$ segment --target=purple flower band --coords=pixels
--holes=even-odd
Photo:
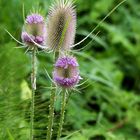
[[[27,15],[26,22],[26,23],[30,24],[34,24],[41,23],[45,20],[44,19],[41,15],[37,14],[32,14],[28,16]]]
[[[56,67],[60,67],[65,69],[70,65],[74,67],[78,67],[79,65],[74,57],[61,57],[63,58],[59,58],[56,63],[55,66]]]
[[[73,78],[64,78],[57,76],[54,77],[54,81],[60,86],[64,87],[65,88],[71,88],[75,86],[79,81],[81,79],[79,75],[76,75],[78,76],[74,76]]]
[[[22,32],[21,39],[22,37],[23,42],[25,42],[27,44],[35,44],[32,42],[34,41],[35,42],[40,45],[43,45],[44,41],[44,37],[42,36],[37,36],[29,35],[25,32]],[[32,40],[33,40],[33,41],[32,41]]]

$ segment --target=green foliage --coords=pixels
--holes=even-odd
[[[137,0],[127,0],[124,4],[119,7],[85,42],[75,48],[74,49],[74,53],[77,57],[80,64],[81,75],[83,78],[82,82],[86,81],[84,84],[78,87],[78,91],[71,91],[68,103],[62,140],[68,139],[73,140],[139,140],[140,136],[140,97],[139,93],[140,87],[140,45],[140,30],[139,26],[140,20],[140,2]],[[29,138],[30,116],[30,101],[31,97],[30,74],[31,70],[30,61],[30,53],[24,55],[25,49],[16,49],[17,44],[8,36],[4,30],[5,28],[16,37],[19,41],[23,23],[22,8],[24,2],[25,14],[29,13],[32,8],[35,7],[40,6],[43,13],[47,16],[48,6],[50,5],[50,1],[33,0],[26,0],[22,1],[16,0],[0,0],[0,7],[1,11],[0,18],[0,30],[1,34],[0,39],[0,140],[25,140]],[[51,76],[53,67],[52,62],[52,54],[46,54],[41,52],[38,56],[38,77],[37,85],[38,89],[36,94],[35,111],[36,112],[35,116],[36,140],[41,140],[46,138],[46,133],[48,106],[49,102],[48,102],[50,91],[49,87],[51,83],[45,72],[45,67]],[[83,38],[100,22],[102,18],[106,16],[120,1],[114,0],[85,0],[77,0],[76,2],[78,26],[77,27],[77,34],[75,42],[79,41]],[[55,121],[56,123],[59,119],[60,101],[60,96],[58,95],[56,104]],[[87,47],[83,50],[76,52],[76,50],[85,46]],[[55,124],[54,131],[54,138],[58,126]],[[92,36],[98,32],[99,30],[100,32],[95,38]],[[89,45],[88,43],[94,38],[94,39]]]

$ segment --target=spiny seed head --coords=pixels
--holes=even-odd
[[[33,13],[35,14],[28,15],[25,21],[25,22],[21,36],[22,39],[24,43],[26,43],[28,45],[34,45],[33,41],[39,44],[39,45],[43,45],[45,44],[46,36],[46,26],[45,22],[44,17],[39,14]]]
[[[79,66],[77,61],[75,57],[69,56],[66,56],[58,58],[57,62],[56,60],[54,71],[53,74],[53,78],[57,85],[64,88],[72,88],[78,83],[81,78],[80,78],[78,66]]]
[[[71,0],[55,0],[53,5],[50,8],[49,15],[48,13],[47,31],[47,46],[56,51],[61,49],[64,50],[69,50],[71,45],[73,45],[75,36],[76,28],[76,12],[73,4]]]

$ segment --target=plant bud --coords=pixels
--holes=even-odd
[[[76,12],[74,8],[73,3],[72,4],[71,0],[67,1],[69,0],[56,0],[54,4],[51,7],[48,15],[47,26],[47,46],[54,50],[54,51],[65,50],[65,51],[69,50],[71,45],[73,45],[75,36],[76,28]]]
[[[75,57],[67,56],[63,57],[58,58],[57,62],[56,60],[54,71],[53,74],[53,78],[55,82],[58,86],[60,86],[64,88],[73,88],[77,83],[78,85],[78,83],[81,78],[79,74],[79,70],[78,68],[79,66]]]

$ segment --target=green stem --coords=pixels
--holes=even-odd
[[[49,113],[48,120],[47,135],[46,140],[51,140],[52,136],[53,128],[54,114],[55,98],[56,88],[55,84],[52,83],[52,88],[50,98]],[[55,56],[54,60],[56,61],[56,60],[59,56],[59,52],[55,52],[54,56]]]
[[[66,105],[67,101],[66,91],[65,89],[62,93],[62,99],[61,108],[60,121],[57,135],[57,140],[60,140],[61,135],[63,127],[64,120],[65,112]]]
[[[36,49],[34,48],[32,52],[32,57],[31,62],[32,60],[31,64],[32,62],[32,72],[31,77],[32,91],[31,108],[31,118],[30,122],[31,120],[30,133],[30,140],[33,140],[34,138],[34,102],[36,87]]]
[[[54,90],[52,86],[52,89],[50,97],[50,101],[49,110],[48,123],[47,133],[47,137],[46,140],[51,140],[52,136],[53,126],[54,114],[54,110],[55,96],[56,89],[54,87]]]

